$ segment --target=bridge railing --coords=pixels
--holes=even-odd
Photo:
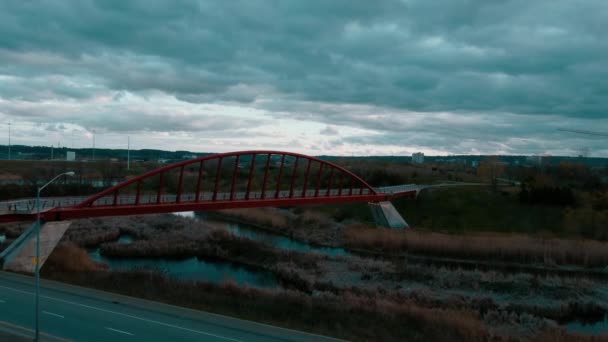
[[[419,185],[413,184],[404,184],[406,185],[391,186],[376,188],[375,189],[378,193],[383,194],[394,194],[410,192],[419,191],[420,187]]]
[[[11,201],[4,201],[0,202],[0,211],[20,213],[30,213],[36,210],[36,198],[27,198]],[[50,198],[42,198],[40,203],[41,205],[41,210],[45,210],[58,207],[66,207],[75,206],[87,197],[52,197]]]
[[[272,193],[266,193],[263,199],[309,198],[344,195],[346,194],[359,195],[370,195],[371,191],[366,188],[355,188],[351,191],[337,188],[339,189],[324,189],[318,192],[314,190],[309,190],[295,193],[288,190],[279,191],[278,194]],[[262,199],[262,192],[249,192],[248,199],[246,192],[231,193],[227,192],[217,193],[214,200],[214,192],[201,192],[199,195],[199,201],[217,201],[240,200],[258,200]],[[0,202],[0,209],[6,212],[21,213],[33,213],[36,209],[36,198],[29,198],[20,200]],[[85,200],[85,197],[62,197],[58,198],[41,199],[41,209],[42,211],[54,208],[63,207],[73,207]],[[136,195],[125,195],[118,195],[115,200],[114,196],[104,196],[95,201],[94,207],[102,206],[125,205],[135,205],[138,198]],[[160,196],[160,201],[157,194],[139,194],[139,204],[177,203],[178,194],[164,194]],[[196,202],[196,193],[179,194],[179,203]]]

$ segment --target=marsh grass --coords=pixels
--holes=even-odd
[[[393,230],[372,228],[368,226],[358,225],[345,230],[343,238],[345,243],[348,247],[382,251],[393,253],[413,253],[445,257],[481,259],[485,260],[512,261],[526,263],[538,263],[550,266],[559,265],[576,265],[586,267],[606,267],[608,263],[608,243],[593,240],[577,239],[567,239],[532,237],[520,234],[503,234],[495,233],[458,235],[442,233],[411,230]]]
[[[425,308],[409,303],[394,303],[363,297],[353,293],[337,296],[331,293],[320,293],[313,296],[297,291],[279,289],[275,290],[261,290],[238,286],[232,282],[216,285],[198,282],[177,282],[158,274],[140,271],[122,272],[45,272],[45,277],[74,284],[168,303],[257,321],[357,341],[411,341],[484,341],[488,336],[482,321],[474,313],[460,310]]]

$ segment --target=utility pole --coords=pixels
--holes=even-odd
[[[95,132],[93,129],[92,133],[93,133],[92,139],[93,137],[92,142],[92,160],[95,160]]]
[[[608,137],[608,133],[602,132],[597,132],[584,130],[568,129],[558,129],[558,131],[569,132],[583,134],[587,135],[602,136]]]
[[[9,139],[8,142],[8,160],[11,160],[11,124],[9,121],[8,126]]]
[[[129,172],[130,168],[130,136],[128,136],[128,143],[127,160],[127,169]]]
[[[570,129],[558,129],[558,131],[575,133],[594,136],[608,137],[608,133],[604,132],[590,131],[586,130]],[[587,157],[589,152],[589,149],[585,147],[586,148],[583,148],[581,152],[580,157]]]

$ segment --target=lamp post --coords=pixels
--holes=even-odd
[[[41,227],[40,222],[40,214],[41,210],[40,205],[40,194],[43,189],[62,176],[74,176],[76,172],[70,171],[59,174],[45,184],[40,187],[38,187],[37,192],[36,205],[37,209],[36,234],[36,242],[35,277],[35,291],[36,289],[35,298],[35,341],[39,341],[39,309],[40,275],[40,231]]]
[[[128,143],[127,160],[127,171],[131,170],[130,169],[130,136],[128,136]]]
[[[11,124],[9,121],[8,126],[9,139],[8,142],[8,159],[11,160]]]

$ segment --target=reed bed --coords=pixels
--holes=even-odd
[[[541,263],[549,266],[558,265],[574,265],[588,267],[606,267],[608,263],[608,243],[594,240],[578,239],[567,239],[532,237],[520,234],[501,234],[497,233],[456,235],[442,233],[411,230],[396,230],[380,229],[362,226],[353,226],[345,230],[343,238],[346,245],[353,248],[358,248],[395,253],[413,253],[445,257],[486,259],[527,263]]]

